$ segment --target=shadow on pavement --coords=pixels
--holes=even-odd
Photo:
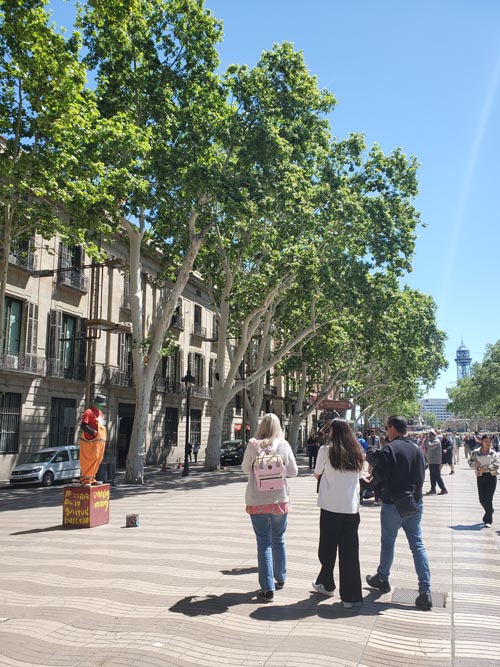
[[[206,473],[198,463],[198,468],[192,469],[189,477],[181,477],[181,471],[171,469],[163,472],[157,468],[145,470],[145,477],[143,485],[133,485],[123,483],[124,473],[117,473],[116,483],[111,490],[111,499],[119,499],[127,497],[174,491],[180,492],[229,484],[246,482],[247,477],[239,468],[218,470]],[[69,484],[57,484],[51,487],[34,486],[24,487],[18,486],[14,487],[8,486],[0,487],[0,511],[8,511],[48,507],[59,507],[62,503],[63,488]]]
[[[449,526],[452,530],[463,531],[479,531],[483,529],[485,524],[481,523],[476,523],[478,524],[464,525],[457,525]]]
[[[259,620],[276,622],[298,620],[314,616],[327,619],[339,619],[356,615],[372,616],[381,614],[389,609],[408,609],[408,605],[390,602],[376,602],[381,595],[377,593],[371,593],[363,598],[363,606],[360,610],[356,609],[344,609],[339,599],[332,600],[332,604],[318,604],[326,598],[315,593],[311,593],[309,598],[300,601],[289,605],[274,605],[262,606],[250,613],[250,617]]]
[[[256,604],[260,606],[248,615],[257,620],[278,622],[283,621],[298,620],[314,616],[330,619],[336,619],[359,614],[366,615],[378,615],[389,609],[408,609],[408,605],[391,602],[376,603],[382,593],[372,592],[364,597],[362,610],[354,610],[344,609],[338,599],[327,605],[318,604],[325,598],[312,592],[308,598],[289,605],[269,604],[263,603],[256,598],[256,592],[253,593],[226,593],[219,595],[206,595],[202,597],[192,596],[185,597],[170,607],[169,611],[192,617],[201,616],[207,616],[224,613],[231,607],[244,604]]]
[[[182,614],[193,617],[198,616],[207,616],[226,612],[230,607],[251,602],[254,593],[226,593],[219,595],[209,595],[199,598],[196,596],[189,596],[182,599],[169,608],[169,611]]]
[[[258,567],[249,567],[245,568],[234,568],[230,570],[220,570],[221,574],[226,575],[238,575],[253,574],[258,573]]]
[[[204,472],[202,463],[190,464],[190,475],[182,478],[180,469],[170,468],[164,473],[158,466],[146,466],[144,472],[144,483],[140,485],[124,484],[124,472],[118,472],[116,476],[116,483],[111,490],[111,500],[157,493],[162,493],[166,491],[186,492],[193,490],[237,483],[246,483],[247,475],[241,471],[241,467],[225,468],[210,472]],[[63,487],[69,485],[60,483],[51,487],[31,486],[12,486],[8,485],[0,487],[0,512],[45,507],[60,507],[62,503]],[[299,476],[308,474],[299,460]]]
[[[51,526],[43,528],[33,529],[21,531],[11,533],[9,534],[15,536],[18,535],[23,535],[41,533],[54,531],[61,530],[67,530],[67,527],[60,524],[59,525]]]

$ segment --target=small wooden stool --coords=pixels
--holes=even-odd
[[[110,484],[104,484],[93,486],[66,486],[63,490],[63,526],[75,528],[90,528],[109,523]]]

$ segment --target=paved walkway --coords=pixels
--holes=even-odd
[[[61,529],[62,488],[0,490],[0,665],[82,667],[110,666],[184,667],[203,666],[286,667],[401,667],[476,667],[500,665],[500,584],[499,531],[481,528],[474,474],[462,463],[454,476],[444,476],[450,495],[425,499],[424,537],[431,563],[433,592],[447,594],[446,606],[422,613],[413,606],[417,586],[412,559],[403,537],[399,539],[391,581],[394,591],[384,595],[366,588],[363,611],[357,614],[343,609],[337,598],[322,598],[311,591],[310,584],[317,572],[318,517],[314,480],[302,464],[300,477],[291,481],[292,510],[287,537],[289,576],[285,589],[277,593],[273,605],[262,605],[253,597],[257,589],[255,540],[244,507],[245,477],[235,469],[206,475],[196,466],[191,477],[182,479],[177,471],[154,472],[140,489],[118,484],[112,491],[110,524],[91,529]],[[361,509],[360,543],[363,574],[375,572],[379,549],[379,507],[368,505]],[[124,528],[126,513],[140,513],[139,528]]]

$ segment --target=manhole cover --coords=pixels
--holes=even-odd
[[[392,602],[406,604],[414,605],[416,597],[419,595],[417,590],[398,588],[394,590],[392,597]],[[444,593],[432,591],[433,607],[446,607],[447,593]]]

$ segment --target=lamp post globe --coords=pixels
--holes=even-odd
[[[183,384],[184,382],[186,393],[186,423],[185,440],[184,463],[182,474],[183,477],[189,476],[189,437],[190,415],[190,403],[191,391],[196,379],[192,375],[190,369],[188,369],[186,375],[182,379]]]

